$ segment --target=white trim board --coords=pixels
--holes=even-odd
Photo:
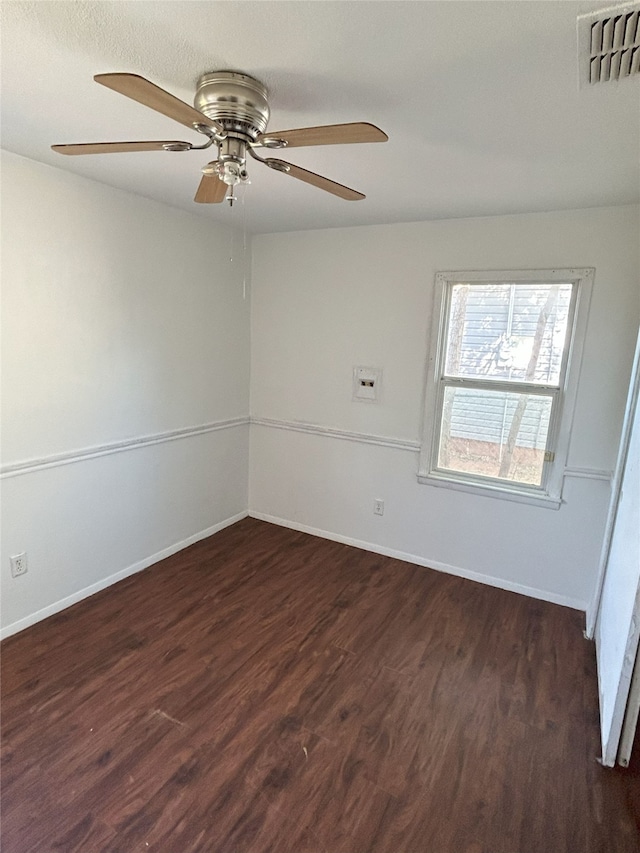
[[[419,556],[356,539],[255,511],[242,511],[214,525],[188,537],[93,584],[80,590],[5,627],[0,630],[0,641],[25,629],[132,575],[137,573],[249,516],[273,524],[397,559],[410,563],[513,592],[579,610],[585,610],[585,602],[552,593],[424,558]]]
[[[75,450],[33,459],[10,463],[0,466],[0,478],[9,478],[48,468],[55,467],[148,446],[191,437],[212,432],[249,424],[251,419],[247,416],[242,416],[149,435],[145,435],[92,447]]]
[[[243,519],[248,516],[248,511],[243,511],[165,548],[158,552],[104,578],[91,585],[80,590],[5,627],[0,630],[0,641],[25,629],[75,604],[116,583],[149,567],[197,542],[202,540]]]
[[[582,479],[603,480],[601,481],[611,482],[614,473],[610,470],[586,468],[582,468],[567,466],[564,470],[564,477]]]
[[[252,518],[354,547],[445,573],[537,599],[582,611],[586,609],[585,601],[530,587],[520,584],[425,558],[394,549],[302,524],[249,509],[248,515]]]
[[[361,443],[394,448],[395,449],[417,453],[420,449],[420,442],[353,431],[304,422],[281,420],[277,419],[256,417],[251,416],[251,424],[254,425],[299,432]]]
[[[252,416],[250,420],[251,425],[291,431],[371,445],[416,453],[420,453],[421,446],[420,442],[407,439],[403,439],[347,430],[310,423]],[[566,466],[563,472],[563,477],[610,481],[613,473],[609,470],[592,468]]]
[[[89,460],[113,454],[245,425],[252,425],[304,433],[416,453],[420,453],[420,443],[416,441],[340,429],[311,423],[256,417],[242,416],[149,435],[145,435],[101,445],[0,465],[0,479],[15,477],[50,468]],[[600,469],[566,467],[563,476],[588,479],[611,480],[612,472]]]

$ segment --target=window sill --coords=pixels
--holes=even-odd
[[[435,473],[425,474],[419,473],[417,477],[419,484],[442,487],[486,497],[495,498],[556,510],[560,508],[562,502],[561,498],[542,493],[537,494],[529,491],[503,488],[489,484],[474,483],[456,478]]]

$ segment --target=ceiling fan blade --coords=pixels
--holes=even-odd
[[[95,81],[140,103],[163,114],[168,117],[191,128],[196,124],[203,124],[222,134],[222,129],[218,124],[197,110],[139,75],[126,73],[108,73],[93,76]]]
[[[198,203],[219,203],[224,201],[228,188],[228,186],[215,175],[203,175],[194,199]]]
[[[287,143],[285,147],[295,147],[319,145],[381,142],[388,141],[388,136],[380,129],[371,123],[349,123],[270,132],[259,135],[256,143],[266,147],[280,147],[276,145],[269,146],[268,140],[281,140]]]
[[[169,150],[165,146],[178,146],[172,150],[188,150],[192,147],[190,143],[175,141],[147,141],[143,142],[119,142],[51,145],[51,149],[61,154],[70,155],[118,153],[144,151]]]
[[[262,161],[271,168],[289,175],[300,180],[324,190],[346,200],[361,200],[365,198],[365,195],[345,186],[317,174],[281,160],[271,158]]]

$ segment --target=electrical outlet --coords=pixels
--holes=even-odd
[[[384,500],[376,499],[374,502],[374,514],[382,516],[384,513]]]
[[[13,578],[26,574],[28,570],[27,559],[27,555],[25,551],[23,553],[10,557],[11,574]]]

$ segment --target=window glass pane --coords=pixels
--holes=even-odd
[[[521,381],[552,385],[559,384],[563,352],[566,339],[572,284],[462,284],[453,284],[448,326],[445,373],[449,376]]]
[[[549,396],[520,394],[507,392],[453,387],[445,387],[438,459],[438,468],[469,474],[502,479],[513,482],[541,486],[543,463],[553,398]]]

